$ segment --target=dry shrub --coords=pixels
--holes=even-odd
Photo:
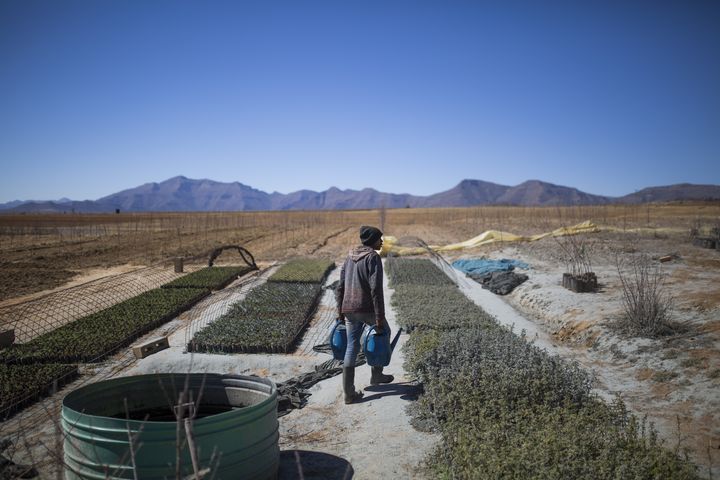
[[[561,257],[566,265],[566,272],[570,273],[575,277],[582,277],[592,272],[592,258],[594,250],[594,243],[589,241],[584,236],[578,235],[568,235],[560,237],[554,237],[560,248]]]
[[[642,254],[630,260],[623,260],[617,256],[616,263],[618,273],[622,286],[624,314],[618,322],[622,329],[634,334],[654,337],[673,332],[669,317],[674,304],[674,299],[667,291],[665,287],[665,276],[658,265],[647,254]]]

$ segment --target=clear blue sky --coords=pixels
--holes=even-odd
[[[603,195],[623,195],[645,187],[683,182],[720,184],[720,2],[714,0],[557,2],[409,1],[316,2],[136,0],[1,0],[0,5],[0,203],[16,199],[95,199],[124,189],[176,176],[240,182],[268,192],[372,187],[382,191],[426,195],[451,188],[465,177],[509,185],[536,178]]]

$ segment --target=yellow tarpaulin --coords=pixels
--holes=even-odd
[[[451,251],[477,247],[498,242],[530,242],[542,239],[550,236],[554,237],[587,233],[596,233],[601,230],[593,223],[589,221],[585,221],[576,225],[568,227],[562,227],[547,233],[530,236],[522,236],[495,230],[490,230],[468,240],[461,242],[442,246],[436,245],[430,245],[429,248],[437,252]],[[381,254],[385,255],[390,252],[399,255],[413,255],[426,253],[428,249],[421,247],[404,247],[397,245],[397,239],[392,236],[384,236]]]

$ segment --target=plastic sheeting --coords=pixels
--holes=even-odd
[[[473,276],[472,278],[476,281],[481,284],[484,289],[487,289],[498,295],[506,295],[512,292],[514,288],[526,281],[529,276],[522,274],[518,274],[513,271],[494,271],[481,276]]]
[[[555,237],[580,234],[585,233],[596,233],[601,230],[593,223],[589,221],[586,221],[573,226],[559,228],[551,232],[530,236],[522,236],[506,232],[494,230],[487,231],[466,241],[442,246],[436,245],[430,245],[429,248],[434,251],[439,252],[451,251],[477,247],[484,245],[500,242],[530,242],[539,240],[548,237]],[[420,247],[404,247],[397,245],[398,241],[394,236],[383,236],[383,246],[381,252],[382,256],[390,253],[398,255],[414,255],[427,253],[427,249]]]
[[[518,260],[510,259],[490,260],[492,259],[461,259],[453,262],[451,266],[473,277],[480,276],[493,272],[502,271],[511,271],[516,268],[529,269],[529,264]]]

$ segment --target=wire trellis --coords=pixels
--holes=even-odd
[[[206,255],[183,259],[182,273],[175,272],[176,259],[169,259],[147,267],[142,267],[125,273],[108,276],[68,288],[46,294],[30,300],[0,308],[0,331],[13,329],[16,343],[24,343],[64,325],[112,306],[203,268],[208,261]],[[257,269],[253,257],[247,251],[237,246],[231,246],[240,252],[242,263],[233,258],[234,263],[244,264]],[[211,251],[209,263],[217,262],[216,258],[225,247]],[[249,256],[250,261],[243,255],[243,251]]]
[[[4,307],[0,311],[0,331],[12,330],[16,340],[12,346],[0,348],[0,352],[5,362],[0,377],[0,420],[4,420],[65,384],[71,382],[89,367],[82,363],[98,361],[115,352],[190,308],[210,293],[208,288],[158,288],[171,281],[186,276],[191,277],[205,267],[208,256],[200,256],[181,260],[179,269],[177,259],[171,259],[125,273],[109,276],[43,295],[28,301]],[[251,254],[235,246],[241,254],[241,263],[227,255],[222,260],[247,264],[241,267],[217,267],[217,272],[224,276],[241,274],[257,268]],[[221,248],[210,252],[214,261],[220,253]]]

